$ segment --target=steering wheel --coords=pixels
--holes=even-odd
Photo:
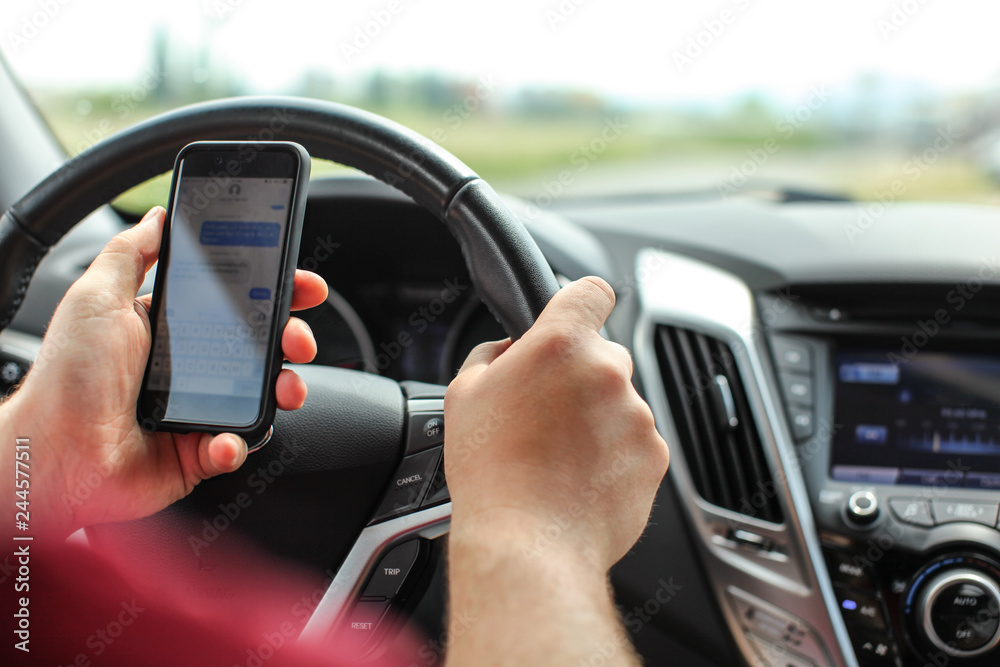
[[[270,552],[334,573],[303,633],[322,638],[335,629],[356,605],[376,602],[387,607],[403,587],[404,580],[374,577],[374,566],[382,557],[404,565],[382,570],[402,570],[420,559],[420,537],[432,538],[447,532],[452,509],[442,477],[443,386],[398,382],[357,371],[312,366],[296,368],[310,386],[309,400],[301,410],[276,416],[273,440],[237,472],[202,482],[191,496],[170,508],[164,516],[204,519],[219,526],[220,508],[232,508],[225,522]],[[443,221],[458,240],[476,291],[513,339],[525,333],[558,288],[553,272],[521,223],[484,181],[457,158],[427,139],[384,118],[344,105],[292,98],[237,98],[194,105],[160,115],[100,142],[59,168],[2,215],[0,226],[0,330],[8,326],[18,310],[37,265],[49,249],[81,219],[122,192],[172,168],[175,156],[186,143],[198,140],[237,140],[249,143],[277,139],[300,142],[311,155],[355,167],[399,189]],[[92,531],[92,539],[128,539],[140,521],[122,527]],[[255,482],[266,486],[266,495],[250,503],[233,503],[253,488]],[[204,567],[202,554],[186,550],[192,567]]]

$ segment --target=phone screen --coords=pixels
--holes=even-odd
[[[168,421],[235,426],[252,424],[260,414],[276,307],[295,180],[291,178],[227,178],[220,188],[218,177],[187,175],[182,165],[174,196],[174,208],[170,217],[169,250],[165,265],[157,268],[166,273],[158,303],[146,387],[156,399],[158,417]]]

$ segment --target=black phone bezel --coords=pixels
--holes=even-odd
[[[220,189],[225,187],[226,178],[294,178],[288,220],[282,242],[282,255],[271,320],[273,324],[269,335],[264,378],[257,416],[247,424],[221,423],[208,423],[164,419],[164,409],[169,391],[146,389],[151,367],[148,358],[137,405],[137,419],[144,430],[181,433],[201,432],[210,434],[235,433],[250,443],[265,439],[272,424],[276,408],[275,385],[283,360],[280,337],[289,319],[293,284],[309,181],[310,157],[302,146],[293,142],[194,142],[184,147],[176,158],[157,266],[168,266],[170,247],[170,232],[179,184],[184,176],[212,177]],[[151,337],[150,352],[153,348],[159,317],[159,304],[166,281],[165,272],[158,272],[154,284],[150,314]]]

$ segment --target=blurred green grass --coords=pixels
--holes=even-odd
[[[655,112],[620,114],[627,127],[593,160],[601,170],[613,172],[614,168],[666,157],[682,166],[685,159],[717,161],[721,173],[745,159],[747,151],[759,148],[771,136],[779,141],[782,159],[798,155],[802,165],[814,164],[827,189],[868,201],[898,178],[905,152],[874,153],[875,158],[843,158],[843,148],[827,127],[806,127],[787,138],[775,135],[772,124],[730,117],[721,119],[669,116]],[[610,110],[537,117],[503,114],[484,110],[462,117],[446,112],[396,107],[371,109],[436,140],[499,189],[517,192],[533,179],[537,182],[572,167],[574,157],[599,137],[608,119],[619,115]],[[123,108],[110,93],[85,93],[42,96],[39,102],[57,138],[72,156],[101,139],[169,108],[151,101]],[[947,156],[911,183],[899,199],[997,203],[997,188],[976,165],[959,153]],[[114,205],[129,213],[139,214],[152,206],[167,204],[170,177],[165,173],[119,196]],[[313,177],[351,171],[341,165],[314,160]],[[715,182],[705,182],[705,188],[714,187]]]

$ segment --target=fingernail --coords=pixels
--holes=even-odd
[[[245,458],[247,453],[247,445],[246,441],[238,436],[235,436],[241,445],[236,449],[230,465],[234,468],[238,467]]]
[[[153,206],[145,215],[140,222],[140,224],[157,216],[161,212],[165,213],[165,209],[161,206]]]

